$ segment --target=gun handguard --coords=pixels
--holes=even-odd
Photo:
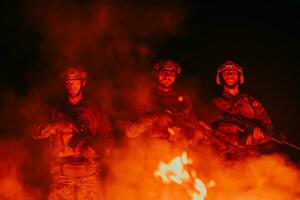
[[[273,141],[279,144],[284,144],[289,146],[299,151],[300,151],[300,147],[287,141],[282,137],[278,138],[274,136],[274,130],[271,131],[267,128],[260,122],[256,120],[247,119],[247,118],[239,116],[236,116],[229,113],[224,113],[223,116],[223,121],[232,123],[241,128],[246,133],[252,132],[255,127],[257,127],[261,129],[264,133],[267,136]]]

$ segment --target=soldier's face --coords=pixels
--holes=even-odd
[[[176,77],[176,73],[172,71],[160,71],[158,74],[158,82],[161,86],[166,87],[170,87],[175,83]]]
[[[235,70],[227,70],[223,72],[222,71],[222,76],[225,83],[224,82],[225,86],[227,86],[232,87],[237,85],[239,82],[239,72]]]
[[[69,96],[74,97],[81,94],[84,86],[84,80],[76,78],[69,78],[65,80],[65,87]]]

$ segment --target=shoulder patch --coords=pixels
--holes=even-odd
[[[178,99],[179,102],[182,102],[184,100],[183,96],[179,96]]]

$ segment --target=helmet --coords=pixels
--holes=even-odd
[[[61,76],[62,80],[71,79],[79,79],[86,80],[87,78],[87,73],[85,69],[81,66],[73,66],[69,67],[61,73]]]
[[[177,75],[181,73],[181,67],[177,62],[170,60],[166,60],[159,62],[155,64],[154,63],[153,70],[154,68],[154,73],[156,73],[162,71],[172,71],[176,73]]]
[[[238,65],[238,64],[231,61],[226,61],[225,63],[218,67],[217,71],[216,82],[219,85],[223,84],[222,83],[220,78],[220,74],[225,71],[228,70],[236,70],[240,75],[239,80],[239,84],[243,84],[244,82],[243,70],[241,66]]]

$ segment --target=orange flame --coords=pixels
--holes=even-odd
[[[204,183],[198,178],[197,179],[196,172],[193,170],[188,168],[187,165],[191,165],[192,164],[192,160],[188,159],[187,154],[186,152],[183,152],[181,156],[176,157],[167,164],[161,161],[160,161],[158,169],[155,171],[154,175],[161,178],[163,182],[168,184],[173,182],[177,184],[183,185],[187,190],[187,191],[192,198],[192,200],[204,200],[207,195],[207,190]]]

